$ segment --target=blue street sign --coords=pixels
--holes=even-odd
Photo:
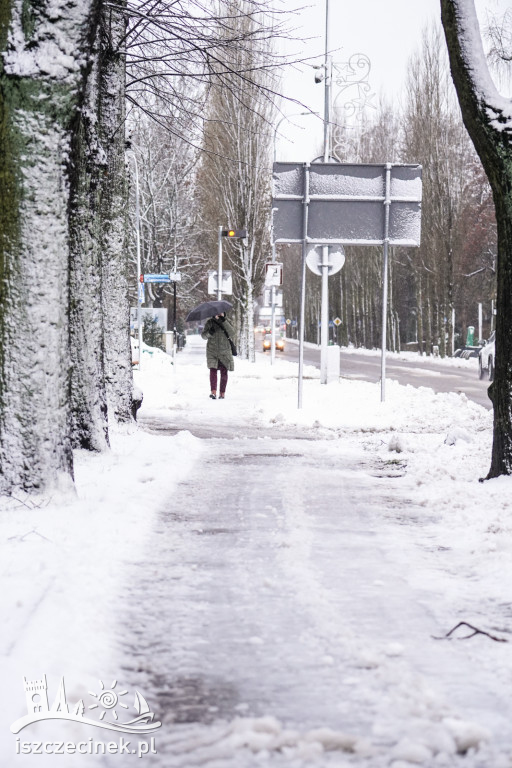
[[[169,274],[144,274],[144,283],[154,282],[167,283],[171,282]]]

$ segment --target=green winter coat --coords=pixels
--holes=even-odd
[[[222,323],[211,318],[207,320],[202,333],[202,338],[207,340],[207,345],[206,352],[208,368],[218,368],[219,362],[223,364],[229,372],[234,370],[234,361],[229,340],[223,330],[223,327],[234,342],[234,327],[227,318]],[[211,327],[215,329],[213,335],[210,332]],[[217,322],[221,327],[218,327]]]

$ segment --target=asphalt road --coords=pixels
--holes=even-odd
[[[450,366],[435,358],[423,357],[413,361],[397,360],[388,356],[386,363],[386,378],[394,379],[404,385],[409,384],[416,387],[425,386],[442,393],[452,392],[463,393],[470,399],[491,410],[492,405],[487,393],[489,382],[485,380],[479,380],[476,368],[464,366],[460,368]],[[381,359],[380,354],[372,355],[340,350],[341,376],[348,378],[376,382],[380,381],[380,371]],[[277,357],[298,362],[298,343],[288,341],[284,353],[276,352]],[[304,352],[304,363],[320,367],[320,349],[307,346]]]

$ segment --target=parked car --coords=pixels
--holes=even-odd
[[[494,330],[485,346],[480,351],[478,356],[479,364],[479,378],[482,379],[487,376],[489,381],[493,381],[494,377],[495,361],[495,332]]]
[[[263,342],[263,351],[267,351],[271,350],[271,334],[267,333],[264,337]],[[275,349],[279,351],[284,351],[285,342],[284,338],[276,336],[275,343]]]

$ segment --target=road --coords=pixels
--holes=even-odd
[[[479,380],[476,368],[463,367],[459,368],[450,366],[441,360],[424,357],[417,360],[399,360],[388,357],[386,363],[386,377],[393,379],[404,385],[408,384],[417,387],[423,386],[431,388],[436,392],[445,393],[449,392],[464,393],[469,399],[491,410],[492,405],[487,393],[489,382]],[[340,349],[341,375],[347,378],[378,382],[380,378],[380,369],[381,361],[380,354],[371,355],[367,353],[349,352]],[[304,363],[320,367],[320,348],[305,346]],[[298,361],[298,343],[288,341],[284,353],[276,353],[278,357],[293,361]]]

